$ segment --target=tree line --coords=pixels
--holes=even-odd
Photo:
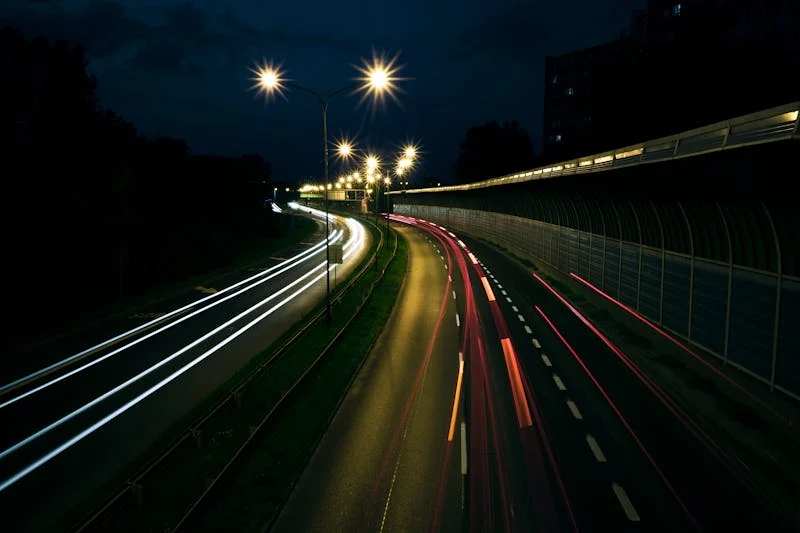
[[[264,208],[263,199],[271,196],[270,165],[257,154],[233,158],[193,155],[182,139],[166,138],[150,140],[137,133],[133,125],[98,103],[97,80],[87,72],[87,61],[81,45],[28,37],[13,28],[0,29],[0,57],[4,79],[0,87],[0,171],[3,186],[2,207],[4,289],[6,308],[13,310],[5,324],[8,329],[7,342],[37,334],[62,321],[168,282],[186,278],[230,263],[243,250],[281,231],[276,215]]]

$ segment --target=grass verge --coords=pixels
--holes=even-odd
[[[331,349],[303,382],[290,402],[276,416],[267,430],[260,434],[217,491],[212,505],[205,506],[203,513],[197,513],[184,530],[191,531],[257,531],[276,518],[338,408],[351,383],[389,317],[407,270],[407,249],[405,241],[394,233],[399,240],[396,256],[364,306]],[[290,360],[299,370],[327,344],[325,327],[321,324],[317,330],[293,347]],[[367,294],[369,287],[365,284],[344,297],[341,307],[355,310]],[[350,317],[340,312],[337,320],[347,321]]]
[[[249,384],[238,399],[226,403],[202,428],[202,432],[183,442],[168,459],[145,477],[141,487],[131,490],[86,531],[163,531],[172,527],[189,506],[205,488],[207,483],[222,467],[249,434],[252,421],[263,414],[265,405],[275,402],[290,384],[298,369],[304,369],[305,354],[295,355],[297,350],[291,350]],[[142,457],[148,460],[158,456],[235,388],[249,374],[297,332],[305,321],[304,317],[300,324],[288,331],[241,369],[229,380],[170,429]],[[332,334],[350,307],[354,310],[353,293],[363,300],[366,286],[371,285],[377,274],[371,267],[352,290],[341,297],[341,303],[333,307],[334,324],[329,330],[323,321],[316,326]],[[101,490],[91,501],[97,504],[141,470],[144,461],[140,458]],[[317,354],[324,346],[317,330],[313,329],[300,339],[304,341],[304,350],[315,350]],[[370,227],[373,239],[365,257],[370,258],[378,243],[378,230]],[[378,256],[379,264],[383,266],[392,252],[385,245]],[[359,268],[338,284],[340,289],[359,272]],[[325,306],[324,299],[306,316],[313,316]],[[65,522],[74,524],[78,517],[74,513]],[[338,300],[335,292],[332,299]]]

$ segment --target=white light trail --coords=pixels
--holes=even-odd
[[[309,255],[325,246],[325,239],[310,248],[278,264],[230,286],[165,314],[157,318],[111,338],[39,370],[4,385],[0,386],[0,394],[19,385],[32,380],[43,374],[47,373],[95,351],[99,350],[122,339],[133,335],[154,325],[193,307],[220,296],[242,285],[282,267],[288,263],[293,262],[304,256]],[[319,213],[324,217],[324,213],[308,208],[309,210]],[[329,240],[333,242],[334,232],[329,236]]]
[[[0,492],[4,490],[97,430],[162,388],[198,364],[248,330],[302,293],[336,267],[333,265],[284,299],[185,365],[96,422],[2,482],[0,486]],[[352,219],[347,219],[346,222],[356,236],[352,237],[343,247],[343,259],[347,259],[353,253],[364,246],[364,228]],[[45,429],[40,431],[1,453],[0,458],[10,453],[44,433]],[[216,332],[272,299],[276,295],[272,295],[266,300],[262,301],[215,330]],[[89,407],[86,405],[58,421],[59,425]],[[323,263],[282,290],[286,290],[326,264]],[[183,351],[189,348],[184,347]]]

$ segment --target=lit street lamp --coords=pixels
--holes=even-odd
[[[309,93],[316,98],[322,109],[324,178],[325,185],[324,196],[326,235],[326,316],[329,326],[331,322],[330,291],[330,266],[328,196],[332,187],[329,181],[329,152],[327,126],[327,112],[330,100],[348,91],[363,92],[361,103],[367,98],[372,98],[373,103],[383,103],[387,95],[397,102],[397,82],[403,79],[396,76],[402,67],[395,65],[399,54],[388,60],[373,53],[373,57],[371,62],[362,59],[363,65],[357,68],[361,75],[355,84],[351,84],[326,94],[322,94],[285,78],[286,72],[281,70],[281,65],[266,63],[256,69],[250,69],[256,75],[254,87],[260,90],[268,98],[277,94],[285,99],[284,90],[291,89]],[[340,152],[345,151],[349,154],[351,148],[348,144],[347,148],[339,147]]]

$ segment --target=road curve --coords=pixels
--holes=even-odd
[[[438,521],[437,529],[455,531],[461,527],[460,440],[448,441],[459,369],[460,328],[456,321],[457,303],[453,289],[460,283],[449,275],[449,258],[439,243],[425,237],[422,232],[402,226],[398,229],[409,244],[409,264],[406,280],[398,296],[394,311],[283,510],[273,527],[275,531],[422,531]]]

